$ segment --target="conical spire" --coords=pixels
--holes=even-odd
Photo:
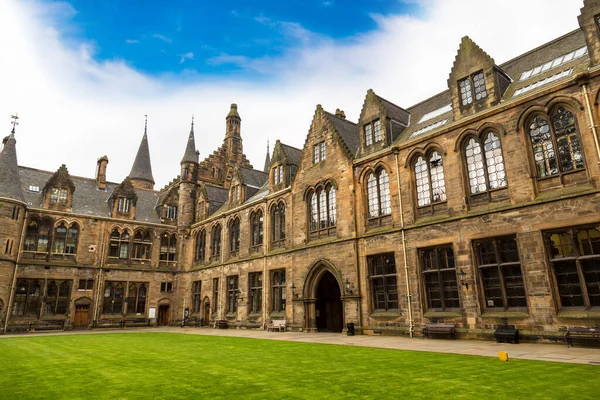
[[[270,168],[271,162],[270,155],[269,142],[267,139],[267,150],[263,172],[268,173]]]
[[[4,138],[3,143],[3,148],[0,154],[0,198],[8,198],[20,201],[25,203],[21,188],[16,151],[16,141],[14,135],[14,126],[10,135]]]
[[[153,178],[149,150],[147,134],[147,115],[146,120],[144,134],[141,142],[129,176],[132,183],[135,188],[153,188],[155,182]]]
[[[198,162],[198,155],[196,151],[195,141],[194,134],[194,117],[192,116],[191,128],[190,131],[186,148],[184,155],[180,163],[187,163],[191,162],[196,163]]]

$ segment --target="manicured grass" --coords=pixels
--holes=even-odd
[[[516,360],[503,363],[494,358],[290,342],[163,333],[117,333],[109,334],[0,338],[0,399],[162,399],[270,398],[287,399],[397,398],[536,399],[597,398],[600,388],[600,368],[595,366]]]

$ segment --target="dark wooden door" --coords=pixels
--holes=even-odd
[[[210,305],[207,301],[204,305],[204,324],[207,326],[210,320]]]
[[[88,325],[89,319],[89,305],[77,305],[76,308],[74,317],[74,321],[73,323],[74,327],[84,327]]]
[[[168,325],[169,321],[169,306],[167,305],[161,305],[159,306],[158,315],[158,325]]]

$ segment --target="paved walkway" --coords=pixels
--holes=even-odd
[[[496,357],[499,351],[507,351],[510,358],[595,365],[600,366],[600,348],[578,347],[568,348],[566,344],[542,344],[534,343],[510,344],[501,344],[490,341],[466,340],[427,339],[390,336],[369,336],[365,335],[349,336],[333,333],[273,332],[239,329],[231,329],[223,330],[207,328],[156,327],[158,328],[140,328],[76,331],[48,333],[18,334],[0,335],[1,338],[47,335],[85,334],[120,333],[166,332],[170,333],[238,337],[286,341],[367,347],[457,354]]]

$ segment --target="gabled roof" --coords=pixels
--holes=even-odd
[[[153,178],[149,150],[147,135],[145,131],[131,170],[129,174],[129,178],[136,180],[144,180],[150,182],[155,183]]]
[[[5,138],[3,142],[3,148],[0,154],[0,197],[8,198],[19,201],[25,202],[21,189],[20,176],[19,178],[16,148],[16,141],[12,132],[11,135]]]
[[[353,157],[359,148],[359,144],[358,129],[356,124],[343,118],[337,116],[333,114],[326,111],[323,111],[338,133],[350,152]]]
[[[281,149],[283,150],[286,156],[288,164],[294,165],[298,166],[301,158],[302,150],[282,143],[280,142]]]
[[[385,99],[381,97],[376,95],[377,99],[382,103],[387,112],[387,116],[392,119],[403,124],[407,126],[410,120],[410,116],[409,112]]]
[[[209,208],[208,215],[211,215],[224,205],[228,200],[229,196],[229,192],[227,189],[210,185],[204,185],[203,189],[207,195],[205,199],[209,204]]]
[[[263,172],[258,170],[240,167],[238,169],[242,179],[244,185],[252,187],[257,189],[261,187],[268,179],[268,173]]]

